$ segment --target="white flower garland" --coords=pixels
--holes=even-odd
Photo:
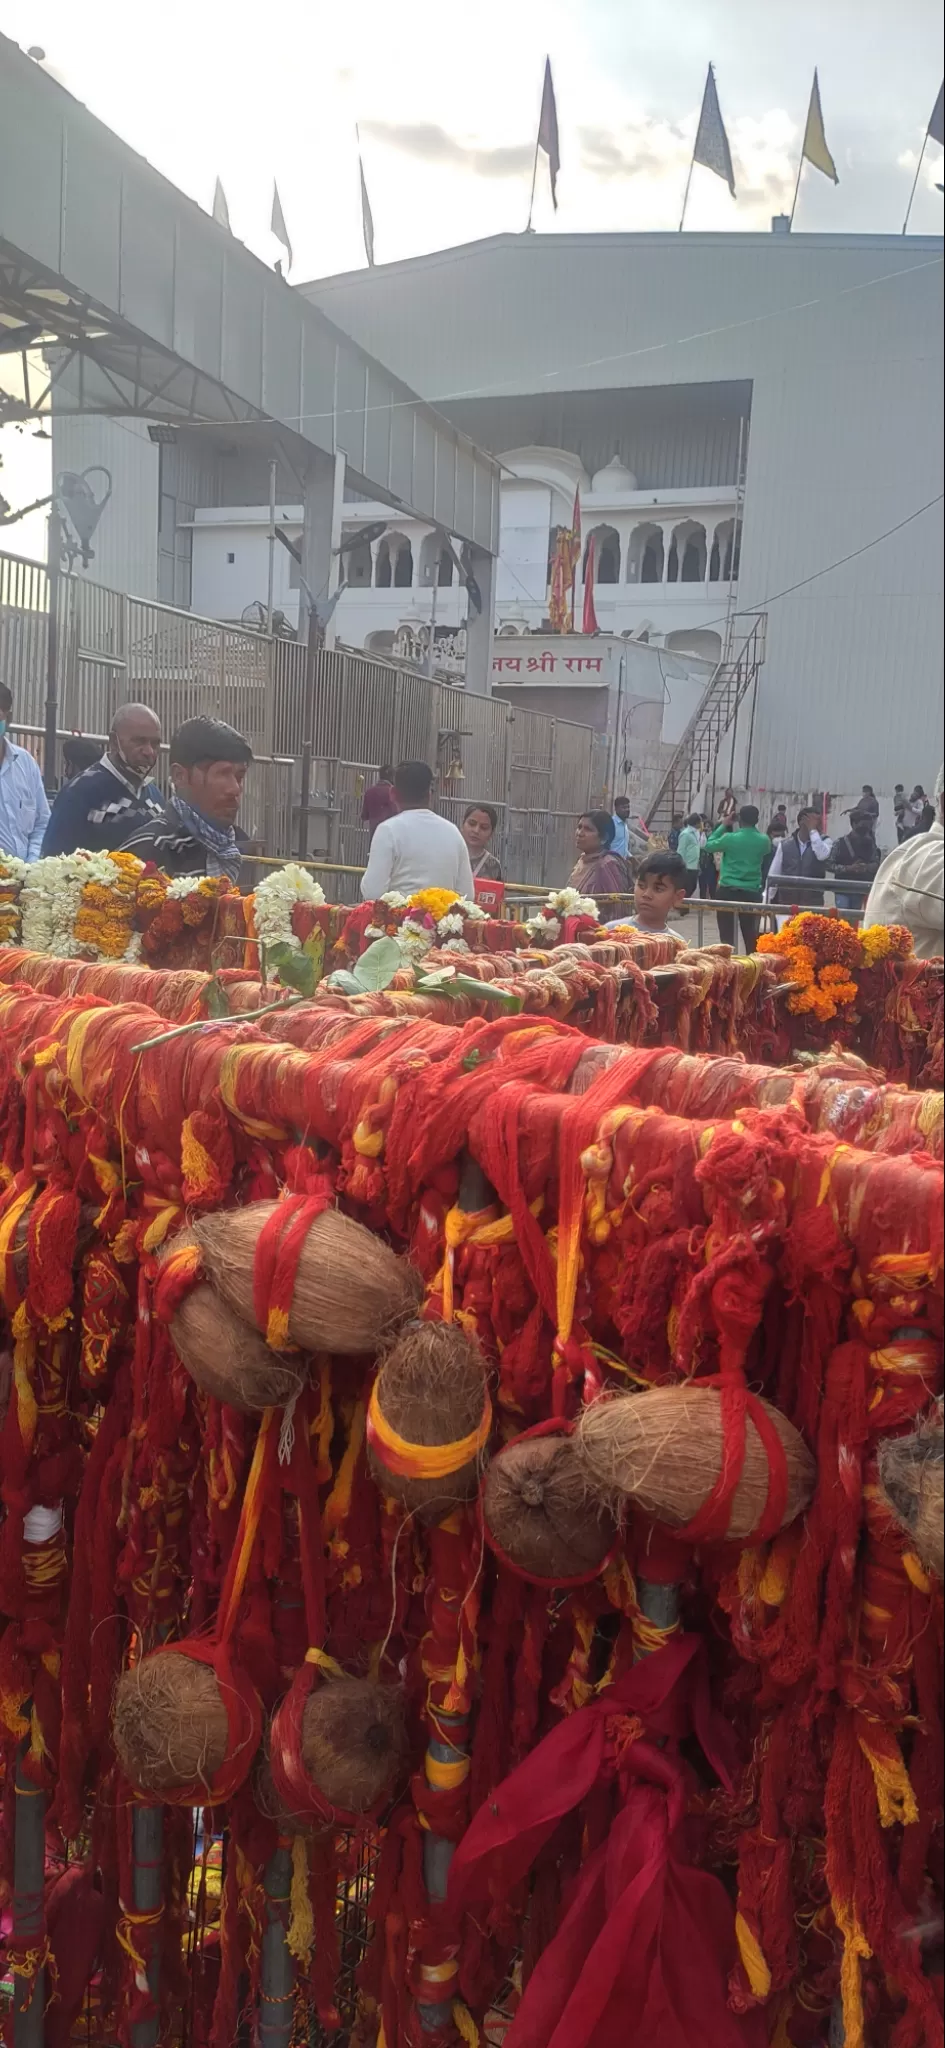
[[[599,910],[595,900],[581,895],[576,889],[568,887],[557,891],[550,892],[541,911],[526,921],[524,927],[529,936],[546,944],[555,944],[560,935],[562,921],[566,918],[584,916],[593,918],[595,923],[599,922]]]
[[[319,908],[326,901],[324,891],[308,872],[296,863],[291,863],[271,873],[257,885],[254,894],[254,921],[256,936],[266,947],[278,944],[286,945],[293,951],[301,951],[301,942],[292,929],[292,910],[297,903]]]
[[[115,883],[115,869],[107,854],[80,851],[72,854],[42,858],[29,866],[21,893],[22,915],[22,943],[27,949],[62,958],[80,958],[83,949],[75,942],[74,929],[84,887],[94,881],[109,887]]]

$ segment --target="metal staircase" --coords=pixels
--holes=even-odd
[[[718,761],[724,739],[731,729],[731,747],[733,757],[739,708],[756,683],[764,659],[767,613],[758,613],[741,643],[719,664],[710,679],[702,699],[673,754],[645,816],[650,831],[667,833],[674,815],[686,815],[698,804],[708,784],[712,795],[704,800],[713,814]]]

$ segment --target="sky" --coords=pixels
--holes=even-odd
[[[379,263],[525,227],[545,56],[551,55],[562,153],[555,215],[544,160],[539,169],[533,225],[540,232],[677,229],[707,64],[712,61],[734,161],[737,199],[708,170],[695,169],[687,214],[687,230],[768,230],[772,213],[790,209],[813,70],[818,67],[826,134],[839,174],[839,186],[806,168],[794,226],[812,232],[898,232],[943,67],[941,8],[934,0],[647,0],[473,0],[469,6],[408,7],[403,0],[301,0],[279,11],[233,0],[164,0],[158,12],[114,0],[0,0],[0,30],[25,47],[39,45],[60,82],[197,202],[209,209],[217,176],[224,184],[233,232],[269,264],[281,253],[269,227],[274,176],[293,245],[295,282],[363,265],[356,134],[358,124]],[[48,445],[5,432],[0,489],[19,504],[48,463]],[[913,232],[942,233],[942,150],[929,145],[912,214]]]

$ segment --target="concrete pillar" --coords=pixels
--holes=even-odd
[[[306,641],[308,634],[309,599],[305,588],[318,603],[325,603],[330,593],[333,566],[332,549],[335,497],[335,458],[320,451],[313,451],[305,477],[303,500],[303,527],[301,541],[301,578],[298,638]]]
[[[481,593],[482,607],[480,615],[468,603],[466,629],[466,662],[465,687],[469,693],[487,695],[491,694],[494,627],[495,560],[493,556],[475,547],[469,549],[470,569]]]
[[[346,474],[346,458],[343,452],[337,451],[334,458],[331,540],[331,557],[329,573],[328,596],[332,596],[338,587],[342,568],[340,549],[342,537],[345,482]],[[335,643],[338,617],[337,607],[325,629],[324,643],[326,647],[333,647]],[[339,603],[344,604],[343,595]]]

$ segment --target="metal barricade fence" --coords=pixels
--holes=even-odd
[[[314,856],[364,869],[369,837],[360,815],[363,791],[386,762],[422,758],[438,771],[437,807],[458,821],[470,801],[487,802],[498,814],[494,843],[507,877],[547,876],[547,886],[562,886],[574,864],[573,828],[581,811],[602,801],[607,750],[593,730],[471,694],[394,662],[338,647],[311,655],[305,646],[115,592],[81,576],[58,578],[56,674],[59,733],[105,734],[120,703],[142,700],[155,710],[167,736],[185,719],[200,714],[224,718],[244,732],[264,773],[248,779],[246,805],[254,835],[263,830],[268,852],[285,860],[304,842]],[[14,691],[16,717],[32,744],[43,732],[47,686],[49,582],[46,566],[0,552],[0,676]],[[313,747],[308,799],[302,818],[302,758],[307,738]]]

